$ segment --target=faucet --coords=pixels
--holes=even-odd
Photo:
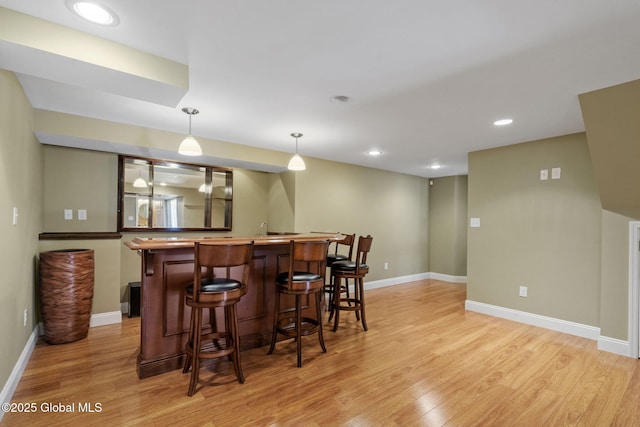
[[[265,227],[266,227],[266,233],[262,235],[268,235],[268,223],[266,222],[262,222],[260,226],[261,229]]]

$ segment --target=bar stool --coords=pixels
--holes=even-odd
[[[242,384],[245,380],[241,368],[237,313],[236,304],[246,293],[246,286],[249,276],[249,266],[253,253],[253,242],[245,244],[206,244],[195,241],[194,254],[194,280],[186,287],[185,302],[191,309],[191,316],[188,341],[185,350],[186,357],[182,373],[187,373],[192,366],[188,396],[194,395],[198,380],[201,359],[208,359],[226,356],[232,361],[237,379]],[[219,330],[216,323],[215,308],[222,307],[224,311],[224,331]],[[209,309],[211,327],[210,332],[203,331],[203,309]],[[212,340],[213,344],[205,347],[202,340]]]
[[[316,333],[323,352],[327,352],[322,333],[322,313],[321,302],[324,285],[327,253],[329,241],[290,241],[288,270],[280,273],[276,277],[276,292],[273,329],[271,343],[268,354],[272,354],[274,350],[278,332],[290,338],[295,338],[297,346],[297,366],[302,367],[302,337]],[[302,316],[302,296],[314,295],[316,310],[316,318]],[[295,296],[295,308],[280,309],[280,300],[282,294]],[[304,270],[297,270],[296,266],[304,265]]]
[[[356,234],[345,234],[343,239],[335,242],[335,251],[327,253],[327,268],[331,268],[331,267],[335,261],[352,260],[353,248]],[[328,295],[328,299],[327,310],[330,310],[331,304],[333,300],[334,284],[333,277],[330,273],[328,283],[325,283],[324,289],[324,293]],[[343,253],[339,253],[340,247],[341,245],[347,247]],[[346,290],[348,293],[348,280],[346,280]]]
[[[366,263],[368,252],[371,250],[372,238],[369,234],[367,237],[360,236],[358,240],[358,245],[356,253],[356,257],[354,261],[346,260],[333,262],[331,273],[335,288],[334,296],[329,319],[335,314],[333,331],[336,332],[339,322],[339,314],[341,310],[348,311],[355,311],[356,319],[361,320],[364,331],[368,330],[365,313],[364,282],[363,280],[370,269]],[[346,291],[344,297],[342,297],[341,286],[341,281],[344,277],[345,281],[350,278],[354,279],[354,294],[351,298]]]

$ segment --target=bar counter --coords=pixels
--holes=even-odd
[[[183,350],[188,337],[190,310],[184,303],[184,291],[187,284],[193,280],[194,264],[194,241],[216,244],[243,243],[254,241],[254,252],[247,292],[237,304],[241,350],[263,346],[270,342],[271,337],[275,296],[274,282],[277,272],[285,270],[288,265],[289,241],[329,240],[336,241],[343,237],[339,234],[311,233],[307,234],[283,234],[249,237],[181,238],[136,238],[123,244],[141,254],[141,335],[140,350],[137,360],[137,372],[140,379],[181,368],[183,363]],[[218,325],[224,325],[221,310],[217,315]]]

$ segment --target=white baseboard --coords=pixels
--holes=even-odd
[[[365,283],[365,289],[373,289],[396,285],[409,283],[410,282],[430,279],[441,280],[454,283],[466,283],[466,276],[454,276],[430,272],[416,274],[373,281],[369,281]]]
[[[122,322],[122,311],[112,311],[114,312],[109,312],[94,314],[92,314],[90,322],[90,327],[94,327],[118,323]]]
[[[465,310],[477,312],[494,316],[547,329],[595,340],[600,339],[600,328],[535,314],[507,308],[469,300],[465,300]]]
[[[455,276],[432,272],[428,274],[430,274],[430,278],[432,279],[445,281],[455,283],[462,283],[466,284],[467,282],[467,276]]]
[[[9,403],[11,400],[32,353],[38,339],[38,334],[39,328],[35,326],[21,354],[4,386],[0,395],[0,403]],[[0,411],[0,421],[4,415],[4,411]]]
[[[365,289],[373,289],[402,284],[414,281],[429,279],[430,277],[430,273],[420,273],[420,274],[398,277],[391,278],[374,281],[369,281],[365,282]]]
[[[615,338],[607,337],[600,335],[600,328],[576,323],[554,318],[487,304],[469,300],[465,300],[465,310],[477,312],[518,322],[585,338],[597,341],[597,349],[624,356],[633,357],[629,342]]]
[[[610,337],[600,336],[597,343],[597,348],[600,350],[609,352],[624,356],[633,357],[630,346],[629,341],[626,341]]]
[[[90,327],[94,327],[107,325],[112,324],[122,323],[122,313],[119,311],[115,311],[111,312],[107,312],[103,313],[92,314],[90,320]],[[44,335],[44,327],[42,322],[39,322],[38,327],[39,335]]]

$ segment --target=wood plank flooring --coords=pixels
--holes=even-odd
[[[267,346],[241,353],[246,384],[238,384],[227,360],[205,362],[200,375],[206,381],[192,398],[186,395],[189,378],[179,370],[138,381],[135,366],[139,336],[139,318],[124,319],[122,324],[91,328],[88,338],[74,343],[54,346],[38,343],[11,402],[35,404],[36,413],[6,413],[0,424],[8,426],[61,426],[76,425],[143,426],[190,425],[223,426],[345,426],[640,426],[640,361],[596,350],[596,342],[463,310],[467,287],[432,279],[366,291],[369,332],[364,332],[352,313],[342,313],[340,328],[334,333],[325,325],[326,354],[321,352],[316,336],[303,337],[303,368],[296,368],[294,341],[279,342],[273,355],[267,356]],[[73,412],[43,412],[52,404],[73,405]],[[81,412],[81,404],[102,408],[100,412]]]

